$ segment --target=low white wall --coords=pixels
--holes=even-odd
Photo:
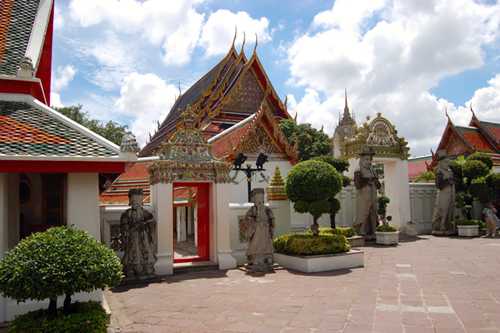
[[[410,193],[411,215],[412,222],[416,225],[417,233],[421,234],[430,233],[432,232],[432,217],[437,193],[437,189],[434,183],[410,183]]]

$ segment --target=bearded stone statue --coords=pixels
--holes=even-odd
[[[264,189],[258,188],[251,191],[251,201],[255,204],[247,212],[245,216],[247,227],[247,234],[249,241],[247,252],[248,266],[254,271],[262,272],[271,270],[273,262],[273,251],[274,215],[269,207],[265,206],[264,201]]]
[[[140,278],[154,275],[154,265],[156,261],[156,255],[155,257],[156,248],[154,239],[156,223],[153,219],[153,215],[148,211],[143,208],[143,193],[142,189],[130,189],[128,195],[131,208],[127,209],[121,216],[120,223],[121,241],[124,252],[122,262],[124,269],[124,273],[128,279]]]
[[[359,229],[360,234],[363,235],[366,240],[371,240],[375,238],[375,229],[376,231],[378,217],[377,212],[377,191],[381,186],[376,173],[372,166],[374,151],[366,146],[360,154],[359,167],[354,174],[354,183],[357,190],[357,203],[356,222],[355,226]]]
[[[454,225],[453,221],[454,217],[455,193],[455,185],[454,176],[450,166],[450,160],[444,150],[440,150],[436,153],[438,160],[438,167],[437,165],[435,184],[438,189],[438,193],[436,199],[433,216],[433,229],[432,233],[438,235],[449,235],[454,233]]]

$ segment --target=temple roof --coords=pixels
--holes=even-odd
[[[179,121],[180,115],[189,104],[194,110],[197,115],[197,125],[203,132],[204,137],[208,139],[238,123],[249,116],[257,112],[264,97],[272,106],[274,114],[281,118],[289,118],[288,113],[276,93],[255,51],[250,59],[247,59],[243,51],[238,54],[232,45],[230,50],[222,60],[183,94],[179,97],[156,133],[142,150],[140,156],[151,156],[156,152],[162,143],[167,141],[174,131]]]
[[[481,121],[477,118],[472,110],[472,117],[469,126],[459,126],[454,124],[449,117],[439,144],[436,150],[446,150],[449,155],[454,156],[471,154],[475,152],[482,152],[488,154],[492,159],[495,165],[500,165],[500,123]],[[437,158],[435,155],[428,169],[433,168],[437,163]]]
[[[17,96],[12,100],[6,100],[8,96],[2,95],[0,99],[0,159],[25,158],[61,159],[88,158],[94,159],[116,157],[120,154],[119,147],[85,128],[46,106],[30,96]]]
[[[26,53],[36,15],[37,15],[40,0],[26,0],[22,1],[8,0],[2,0],[0,7],[0,74],[9,75],[16,75],[17,69]]]
[[[129,201],[128,196],[128,191],[131,189],[143,189],[144,198],[143,203],[150,203],[150,188],[148,168],[152,162],[148,161],[143,162],[138,162],[128,165],[126,170],[100,195],[100,204],[128,205]]]

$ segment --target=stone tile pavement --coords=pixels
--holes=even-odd
[[[397,247],[365,246],[365,268],[307,275],[282,269],[263,276],[252,276],[239,269],[227,271],[193,272],[166,278],[163,282],[107,292],[106,297],[112,311],[113,331],[118,332],[224,332],[281,333],[310,332],[372,332],[389,333],[393,332],[420,333],[500,332],[500,239],[475,238],[468,239],[421,236],[416,240],[403,242]]]

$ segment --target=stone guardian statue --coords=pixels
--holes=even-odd
[[[454,223],[455,187],[454,175],[450,167],[450,160],[447,155],[445,150],[440,150],[436,153],[438,161],[438,164],[436,172],[435,184],[438,189],[434,210],[432,223],[433,229],[432,233],[436,235],[449,235],[454,233]]]
[[[254,204],[247,212],[245,216],[247,227],[247,238],[249,242],[247,251],[248,265],[252,271],[263,272],[272,270],[274,247],[273,249],[274,216],[270,208],[264,205],[264,189],[260,188],[251,190],[251,200]]]
[[[373,150],[368,147],[365,147],[360,154],[359,167],[354,174],[354,183],[357,190],[357,199],[356,226],[359,230],[360,234],[364,236],[365,240],[373,240],[375,237],[375,229],[376,231],[378,217],[377,212],[377,192],[381,186],[376,173],[372,166],[372,162],[374,154]]]
[[[124,252],[122,262],[124,269],[124,273],[127,279],[134,279],[154,276],[154,265],[156,261],[155,230],[156,224],[151,213],[143,208],[143,193],[142,189],[130,189],[128,193],[130,208],[125,211],[121,216],[120,223],[121,241]]]

